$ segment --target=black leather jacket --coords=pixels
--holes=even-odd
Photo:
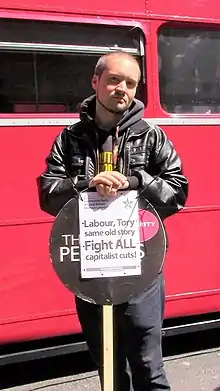
[[[126,176],[133,176],[138,178],[139,184],[138,189],[142,194],[155,208],[163,219],[182,209],[186,201],[188,190],[188,183],[186,177],[182,174],[181,162],[172,144],[160,128],[141,119],[143,111],[143,105],[136,99],[133,104],[119,125],[121,135],[119,149],[118,170]],[[89,181],[97,172],[97,154],[94,139],[94,134],[97,130],[89,110],[90,105],[94,105],[94,97],[88,99],[82,107],[81,116],[81,121],[65,129],[58,135],[46,160],[46,171],[37,179],[38,183],[40,205],[42,209],[52,215],[56,215],[65,203],[77,193],[75,187],[79,190],[87,188]]]

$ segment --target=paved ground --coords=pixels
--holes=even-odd
[[[216,349],[213,349],[208,352],[205,352],[188,356],[167,357],[165,360],[165,365],[168,377],[171,384],[172,391],[220,391],[220,348]],[[50,379],[50,380],[32,383],[25,385],[8,388],[4,388],[1,390],[14,391],[66,391],[70,390],[83,391],[100,391],[100,389],[97,374],[94,370],[83,374],[72,376],[63,377]],[[36,372],[37,370],[37,362],[36,364]]]

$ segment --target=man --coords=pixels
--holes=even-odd
[[[38,179],[39,193],[41,209],[55,216],[64,204],[75,195],[77,191],[93,187],[102,196],[114,196],[119,189],[134,189],[141,190],[143,196],[151,202],[163,219],[181,209],[185,204],[188,188],[187,179],[182,175],[181,162],[171,143],[162,130],[142,120],[144,105],[134,98],[140,77],[140,69],[136,59],[124,52],[115,52],[99,58],[92,80],[92,86],[96,95],[85,100],[81,105],[80,122],[63,130],[56,139],[46,161],[47,169]],[[161,326],[163,317],[164,297],[163,277],[161,272],[146,292],[127,303],[115,306],[115,336],[116,344],[115,391],[128,391],[132,388],[130,378],[126,365],[128,361],[131,372],[134,391],[149,391],[170,390],[163,366],[161,348]],[[76,305],[80,321],[91,353],[99,369],[100,376],[102,375],[101,340],[101,323],[102,319],[100,307],[86,302],[76,297]]]

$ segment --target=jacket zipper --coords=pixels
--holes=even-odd
[[[127,152],[125,148],[124,149],[124,161],[123,174],[128,176],[129,175],[129,171],[130,155],[130,147],[128,147],[127,150]],[[145,134],[148,130],[145,129],[143,132],[137,134],[133,133],[128,136],[127,140],[123,140],[123,144],[126,144],[124,143],[129,142],[132,137],[137,137],[137,138]],[[126,160],[126,151],[127,153],[127,163]]]

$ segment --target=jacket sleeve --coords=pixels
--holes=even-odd
[[[171,142],[167,138],[164,132],[160,128],[156,127],[154,128],[156,141],[152,151],[152,164],[149,165],[149,173],[142,169],[131,172],[138,177],[140,183],[139,194],[148,200],[156,209],[162,219],[164,219],[180,210],[184,207],[188,194],[188,183],[187,179],[183,174],[181,161]]]
[[[49,155],[46,159],[46,170],[37,178],[37,182],[40,206],[42,210],[52,215],[56,216],[60,210],[65,204],[68,201],[81,190],[82,190],[88,186],[88,180],[82,180],[78,182],[78,178],[68,176],[65,163],[64,143],[63,139],[65,130],[56,137],[54,142]]]

